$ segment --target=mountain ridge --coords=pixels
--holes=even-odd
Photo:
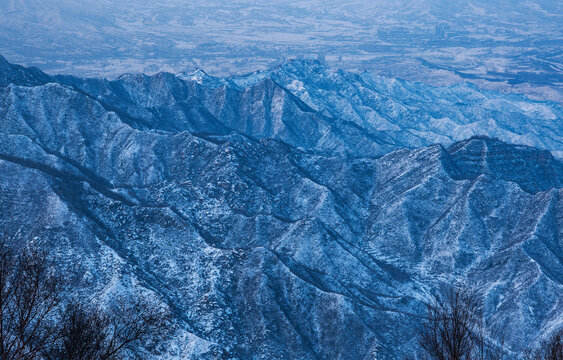
[[[560,125],[563,112],[559,104],[533,101],[517,95],[508,95],[482,90],[470,84],[460,84],[448,87],[435,87],[419,83],[374,76],[368,72],[358,74],[327,68],[315,60],[292,60],[271,71],[230,78],[216,78],[201,72],[190,75],[179,75],[160,73],[154,75],[126,74],[114,80],[86,79],[57,75],[48,79],[89,95],[139,128],[176,132],[184,130],[197,131],[208,130],[211,122],[213,131],[234,131],[256,137],[276,137],[290,144],[313,150],[332,151],[339,148],[361,157],[382,155],[390,151],[405,147],[414,148],[438,143],[449,144],[478,135],[492,136],[507,142],[547,149],[560,158],[563,153],[563,135]],[[293,129],[306,130],[311,140],[299,139],[299,135],[287,134]],[[371,138],[371,143],[354,144],[357,138]],[[33,72],[18,81],[25,83],[35,76]],[[35,85],[45,83],[44,74],[39,76]],[[323,139],[327,130],[329,139]]]
[[[72,275],[73,286],[68,294],[109,304],[115,296],[139,297],[147,294],[156,302],[173,310],[173,334],[155,347],[145,343],[140,348],[146,359],[248,359],[321,358],[370,359],[376,351],[381,358],[401,359],[416,350],[416,330],[427,301],[443,287],[456,282],[470,283],[483,294],[487,325],[506,329],[507,356],[516,359],[522,348],[562,326],[563,235],[563,164],[549,151],[478,136],[451,144],[436,144],[415,148],[380,147],[357,122],[357,132],[344,132],[338,118],[302,111],[275,80],[237,92],[229,88],[210,88],[162,75],[160,79],[132,78],[131,82],[84,81],[73,87],[74,78],[36,86],[0,85],[0,229],[34,239],[54,257],[60,270]],[[305,137],[318,121],[330,130],[311,140]],[[273,124],[270,132],[251,127],[234,113],[241,114],[253,125]],[[297,131],[283,130],[302,120],[309,126]],[[193,109],[212,115],[207,123]],[[212,106],[218,99],[228,105]],[[208,126],[208,133],[194,131]]]

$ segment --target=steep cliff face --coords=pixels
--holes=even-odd
[[[444,284],[459,280],[470,282],[484,293],[487,322],[506,331],[505,338],[512,354],[562,324],[563,242],[563,164],[548,151],[560,151],[561,118],[534,120],[532,137],[547,151],[481,137],[417,148],[410,139],[427,143],[408,129],[421,124],[397,114],[396,118],[409,123],[398,130],[379,130],[349,114],[350,118],[319,109],[312,96],[290,91],[281,73],[297,65],[290,63],[270,74],[252,75],[244,79],[214,79],[202,73],[179,77],[164,73],[152,77],[130,74],[113,81],[57,77],[29,82],[33,75],[16,76],[11,65],[1,79],[17,79],[0,87],[0,228],[48,247],[62,270],[73,276],[70,294],[108,301],[115,295],[137,296],[144,292],[171,308],[176,326],[174,334],[152,350],[163,358],[365,359],[378,358],[399,359],[413,352],[417,324],[425,309],[423,304]],[[329,91],[322,101],[341,110],[334,95],[356,102],[357,98],[341,88]],[[324,73],[343,74],[324,69],[318,78],[293,71],[291,76],[318,79],[307,86],[322,91]],[[455,90],[434,88],[434,105]],[[410,93],[394,88],[392,97],[408,99]],[[556,105],[530,103],[558,114]],[[443,131],[454,141],[452,129]],[[485,94],[481,97],[504,97],[497,94]]]

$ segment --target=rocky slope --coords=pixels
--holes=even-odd
[[[552,151],[558,157],[563,156],[562,108],[554,103],[532,101],[524,97],[481,90],[470,84],[461,84],[449,87],[433,87],[419,83],[381,77],[365,72],[360,74],[330,69],[313,60],[293,60],[272,71],[254,73],[243,77],[221,78],[213,77],[200,70],[190,74],[161,73],[151,76],[140,74],[126,74],[115,80],[95,79],[82,79],[69,76],[49,76],[33,68],[28,69],[9,64],[0,57],[0,68],[6,69],[0,77],[0,85],[39,85],[53,82],[72,89],[96,100],[107,110],[117,113],[123,121],[140,130],[159,131],[177,133],[185,130],[195,133],[224,135],[236,132],[259,138],[275,138],[294,146],[317,152],[345,151],[357,157],[376,157],[401,148],[414,148],[438,143],[449,144],[478,135],[486,135],[511,143],[532,146]]]
[[[271,73],[221,80],[199,73],[188,76],[154,75],[127,75],[113,81],[56,77],[8,64],[0,65],[0,229],[21,239],[32,238],[50,251],[75,284],[68,294],[109,301],[116,295],[138,296],[142,293],[170,307],[174,315],[174,334],[157,345],[147,343],[145,358],[184,359],[380,359],[401,359],[414,350],[416,329],[426,301],[446,283],[468,281],[484,293],[487,323],[503,330],[512,358],[522,348],[563,325],[563,164],[551,152],[561,151],[561,111],[556,105],[490,93],[463,86],[445,89],[375,78],[386,86],[337,85],[341,79],[368,77],[325,69],[316,64],[298,62],[287,64]],[[429,136],[412,130],[428,126],[433,110],[439,118],[440,105],[457,126],[434,126]],[[494,114],[499,140],[483,137],[483,118]],[[367,115],[379,106],[390,129],[381,128],[383,122],[346,109],[354,104]],[[303,90],[290,89],[293,76],[302,78]],[[359,89],[379,98],[370,102],[351,90]],[[526,139],[546,150],[511,144]],[[292,69],[298,66],[320,75],[300,75]]]

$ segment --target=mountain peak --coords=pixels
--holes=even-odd
[[[451,173],[456,178],[473,179],[480,175],[485,174],[495,178],[518,183],[523,190],[530,193],[536,193],[554,188],[563,188],[563,163],[557,159],[548,151],[526,146],[508,144],[498,139],[482,136],[477,136],[454,144],[447,149],[457,166]]]
[[[45,84],[51,80],[49,76],[37,68],[33,67],[26,67],[19,65],[14,65],[10,63],[0,54],[0,85],[5,85],[12,84],[26,86],[32,86]]]
[[[194,82],[200,85],[207,86],[213,88],[220,87],[226,85],[227,81],[224,79],[220,78],[210,75],[201,68],[197,68],[194,71],[181,73],[176,75],[181,80],[190,82]]]
[[[548,158],[553,158],[552,154],[548,151],[535,148],[530,146],[517,144],[511,144],[497,138],[483,135],[475,135],[466,140],[457,142],[448,147],[447,151],[452,154],[462,151],[472,151],[469,149],[481,148],[485,153],[505,151],[508,147],[512,150],[522,153],[545,153]]]

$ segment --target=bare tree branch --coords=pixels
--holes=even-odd
[[[549,339],[542,342],[538,348],[534,351],[528,349],[525,354],[525,360],[559,360],[563,359],[563,328],[553,334]]]
[[[432,303],[427,305],[427,318],[422,326],[418,342],[427,358],[434,360],[502,360],[504,352],[504,342],[497,346],[490,344],[487,340],[487,332],[482,313],[482,305],[477,294],[466,287],[455,287],[448,291],[443,299],[436,297]]]
[[[153,306],[147,302],[141,301],[130,303],[118,300],[118,306],[112,311],[94,307],[89,308],[81,305],[70,305],[67,309],[63,319],[62,338],[47,357],[51,359],[62,360],[87,360],[91,359],[108,360],[119,359],[126,349],[133,351],[138,342],[144,340],[150,336],[158,336],[164,329],[163,325],[167,318],[166,312]]]
[[[46,254],[30,246],[23,247],[16,253],[15,249],[9,246],[9,238],[5,235],[0,241],[0,360],[28,360],[37,359],[45,347],[57,340],[57,330],[50,324],[51,318],[60,300],[60,279],[52,275],[52,265],[48,260]]]

